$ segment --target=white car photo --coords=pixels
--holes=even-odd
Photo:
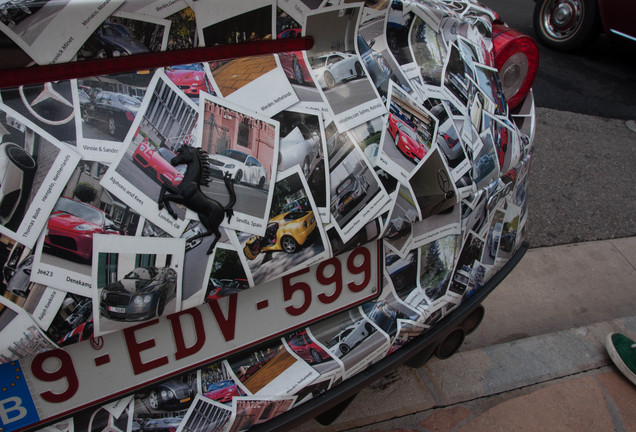
[[[322,88],[332,88],[338,83],[351,79],[362,77],[365,73],[357,55],[340,52],[333,52],[312,59],[311,64],[312,69],[317,81]]]
[[[372,324],[364,320],[361,320],[347,327],[343,330],[330,341],[326,345],[334,348],[336,356],[340,358],[347,354],[376,330]]]
[[[209,155],[210,163],[213,173],[222,177],[227,173],[231,174],[235,184],[244,183],[263,188],[267,180],[267,171],[256,158],[240,151],[231,149],[227,149],[217,154]]]
[[[37,167],[37,163],[30,154],[17,144],[7,142],[0,144],[0,224],[7,225],[11,221],[19,218],[17,212],[24,197],[30,193],[31,187]]]
[[[304,123],[296,123],[288,132],[284,130],[281,131],[281,136],[287,132],[285,136],[281,138],[279,148],[278,171],[283,171],[298,164],[301,168],[304,176],[307,178],[311,172],[311,168],[319,154],[320,144],[320,136],[315,132],[311,132]]]

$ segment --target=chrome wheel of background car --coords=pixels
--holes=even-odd
[[[551,48],[564,51],[576,49],[588,43],[600,33],[600,23],[596,0],[538,0],[535,6],[533,20],[538,39],[545,45]]]
[[[82,109],[81,115],[84,122],[88,124],[91,122],[91,119],[86,108]]]
[[[157,392],[153,390],[150,394],[149,397],[149,401],[151,408],[156,409],[154,410],[159,409],[159,396]]]
[[[301,85],[304,84],[305,80],[304,82],[303,72],[298,60],[295,57],[293,61],[293,66],[294,76],[297,83]]]
[[[331,88],[335,86],[335,80],[332,74],[328,71],[327,70],[324,74],[324,79],[325,83],[328,88]]]
[[[5,148],[5,152],[10,161],[20,169],[24,172],[31,172],[35,170],[37,165],[36,161],[34,159],[28,152],[18,145],[14,143],[6,143]]]
[[[263,189],[265,184],[266,179],[263,177],[261,177],[260,181],[259,179],[258,187],[261,189]]]
[[[339,348],[342,354],[345,355],[349,353],[351,349],[348,344],[342,343]]]
[[[291,254],[297,251],[299,245],[298,244],[294,238],[290,236],[283,236],[281,239],[281,246],[286,253]]]
[[[234,178],[234,183],[239,185],[242,179],[242,171],[238,170],[235,175]]]
[[[114,118],[110,117],[108,123],[108,130],[110,134],[114,136],[116,134],[117,130],[117,125]]]

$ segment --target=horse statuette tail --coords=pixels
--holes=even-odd
[[[236,195],[234,189],[234,182],[231,174],[229,172],[224,175],[224,181],[227,189],[230,195],[230,199],[224,208],[226,214],[228,219],[229,224],[233,215],[233,210],[232,208],[236,201]]]

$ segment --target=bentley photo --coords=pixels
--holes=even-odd
[[[158,268],[150,266],[136,268],[127,274],[120,280],[105,286],[100,294],[100,314],[106,318],[119,321],[139,321],[161,316],[164,311],[166,304],[176,296],[177,274],[175,270],[169,267]]]

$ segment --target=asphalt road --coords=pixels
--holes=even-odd
[[[636,135],[626,127],[625,120],[636,120],[636,72],[631,61],[636,53],[636,44],[629,45],[613,42],[603,35],[586,49],[576,54],[560,53],[540,46],[540,67],[534,87],[535,100],[537,107],[537,128],[533,163],[529,176],[528,200],[529,222],[528,239],[533,247],[624,237],[636,235],[636,200],[634,167],[636,163]],[[533,37],[532,16],[534,0],[483,0],[484,4],[496,10],[509,25]]]

